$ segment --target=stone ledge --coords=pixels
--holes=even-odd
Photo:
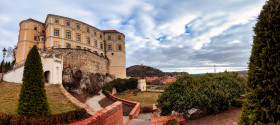
[[[106,107],[101,110],[96,112],[89,118],[82,121],[79,121],[74,123],[68,124],[71,125],[82,125],[80,124],[87,125],[95,124],[102,125],[110,125],[110,121],[113,121],[114,125],[123,125],[123,121],[122,114],[123,111],[122,106],[122,102],[118,101]],[[116,114],[122,117],[112,117],[113,114]],[[121,115],[117,114],[120,113],[121,113]],[[119,111],[121,112],[118,112]]]
[[[159,117],[152,117],[151,120],[150,125],[162,125],[166,124],[167,121],[173,119],[178,119],[176,120],[180,123],[178,124],[186,124],[186,120],[182,117],[167,116],[163,116]]]
[[[95,111],[93,111],[95,110],[85,104],[81,102],[74,97],[66,91],[61,83],[58,84],[60,87],[61,92],[65,95],[67,99],[77,106],[84,109],[91,115],[93,115]]]

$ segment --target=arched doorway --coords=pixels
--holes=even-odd
[[[50,71],[45,71],[44,74],[45,79],[45,83],[49,83],[50,81]]]

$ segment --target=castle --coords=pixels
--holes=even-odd
[[[53,50],[58,49],[70,49],[75,50],[86,51],[94,54],[104,58],[108,60],[107,69],[108,73],[118,78],[126,78],[126,64],[125,41],[125,35],[115,30],[101,30],[95,27],[80,21],[66,17],[50,14],[48,14],[44,23],[30,18],[31,19],[24,20],[19,23],[20,27],[17,47],[14,51],[15,56],[16,64],[22,64],[26,60],[29,50],[35,45],[37,45],[39,51],[41,52]],[[93,59],[99,59],[98,57]],[[62,66],[57,68],[63,68]],[[44,68],[44,61],[43,66]]]

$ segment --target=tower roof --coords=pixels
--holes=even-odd
[[[27,19],[33,21],[34,21],[41,24],[45,24],[41,22],[31,18]]]

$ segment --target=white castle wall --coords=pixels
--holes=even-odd
[[[23,75],[24,66],[21,67],[13,71],[11,71],[6,74],[4,74],[4,76],[3,80],[5,81],[17,83],[22,83],[22,79]]]
[[[62,83],[62,77],[63,63],[62,56],[59,57],[61,58],[55,57],[57,56],[52,55],[49,57],[45,57],[43,53],[41,56],[42,66],[43,64],[43,69],[44,73],[47,72],[49,72],[47,78],[45,79],[48,79],[48,84],[58,84]],[[9,73],[4,74],[4,81],[18,83],[22,83],[23,74],[24,66],[21,66],[21,67],[14,70],[7,72]]]

